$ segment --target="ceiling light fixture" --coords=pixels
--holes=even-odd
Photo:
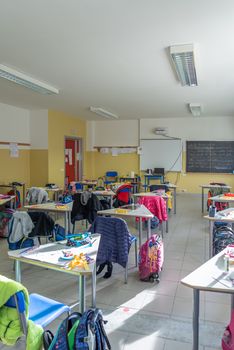
[[[202,110],[202,108],[200,104],[196,103],[189,103],[189,106],[188,104],[190,111],[194,117],[196,117],[201,116]]]
[[[180,45],[170,46],[170,52],[171,58],[175,68],[177,74],[182,86],[196,86],[198,85],[196,72],[195,66],[194,53],[194,49],[193,44],[188,44],[186,45]]]
[[[43,94],[47,95],[54,94],[58,94],[59,90],[45,83],[28,76],[25,74],[8,67],[1,64],[0,65],[0,78],[3,78],[15,83],[21,85],[34,91]]]
[[[91,105],[90,110],[90,111],[106,118],[111,119],[117,119],[120,117],[116,115],[101,108],[97,107],[92,107]]]

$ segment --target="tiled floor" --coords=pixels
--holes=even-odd
[[[179,194],[177,198],[177,214],[170,213],[169,232],[164,235],[165,253],[165,261],[160,283],[154,284],[139,281],[137,269],[132,267],[129,271],[128,285],[124,284],[124,272],[121,267],[115,266],[112,277],[106,280],[98,276],[97,285],[97,306],[103,310],[105,317],[108,321],[106,327],[112,346],[112,350],[140,350],[144,348],[148,350],[192,350],[192,290],[180,284],[181,279],[204,262],[208,256],[208,224],[201,216],[201,199],[199,195]],[[224,327],[228,323],[230,314],[230,296],[217,293],[201,293],[200,310],[200,349],[205,350],[221,349],[220,342]],[[64,274],[44,270],[28,265],[23,265],[22,282],[32,293],[36,291],[43,294],[68,303],[75,303],[77,296],[77,282],[75,278]],[[5,240],[0,240],[0,273],[13,278],[12,263],[7,257],[7,246]],[[130,256],[130,265],[134,266],[134,248]],[[132,220],[129,224],[134,232],[136,226]],[[54,331],[60,320],[50,326]],[[90,294],[89,281],[87,287],[87,293]],[[90,299],[88,295],[88,304]]]

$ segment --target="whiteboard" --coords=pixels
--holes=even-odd
[[[140,140],[141,153],[140,156],[140,170],[152,169],[157,168],[163,168],[167,171],[175,171],[180,172],[182,169],[182,141],[179,139],[154,139],[148,140]]]

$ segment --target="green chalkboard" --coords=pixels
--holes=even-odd
[[[226,173],[230,173],[234,174],[234,141],[186,141],[186,172],[193,172]]]

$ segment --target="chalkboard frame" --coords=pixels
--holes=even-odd
[[[186,141],[186,172],[203,173],[213,173],[234,174],[234,141]]]

